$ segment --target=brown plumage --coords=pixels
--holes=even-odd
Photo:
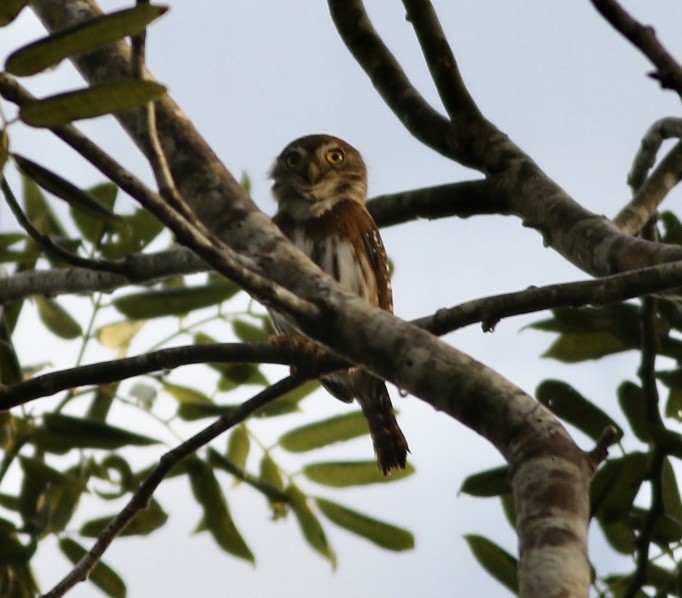
[[[294,141],[287,146],[277,159],[271,173],[274,180],[273,191],[279,208],[273,220],[287,237],[321,268],[350,290],[377,306],[392,312],[392,292],[386,253],[377,227],[365,205],[367,190],[366,168],[359,152],[342,140],[328,135],[311,135]],[[392,468],[404,468],[408,449],[406,440],[396,421],[385,383],[360,368],[354,367],[323,377],[321,383],[337,399],[347,402],[357,399],[368,422],[379,466],[385,475]],[[291,320],[275,311],[270,314],[277,333],[290,334],[299,332]]]

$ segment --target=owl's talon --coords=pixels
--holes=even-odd
[[[297,334],[282,334],[271,338],[271,343],[277,346],[302,350],[311,357],[310,361],[304,364],[290,367],[291,374],[300,373],[308,374],[312,378],[318,378],[320,374],[318,370],[319,369],[317,363],[326,356],[328,356],[328,352],[318,344],[304,336]]]

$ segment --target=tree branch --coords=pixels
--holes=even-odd
[[[128,358],[112,360],[65,369],[38,376],[16,384],[0,387],[0,412],[35,399],[52,395],[64,390],[81,386],[105,384],[159,371],[174,369],[181,366],[213,362],[260,363],[273,363],[293,366],[305,361],[309,367],[306,371],[311,372],[316,368],[331,368],[338,367],[338,360],[324,359],[317,355],[313,355],[303,347],[266,343],[220,343],[222,344],[190,345],[159,350]]]
[[[379,227],[387,227],[422,218],[430,220],[454,216],[465,218],[476,215],[509,214],[509,208],[502,198],[496,195],[492,187],[487,180],[473,180],[441,185],[378,196],[369,200],[366,205]]]
[[[483,120],[483,116],[467,89],[459,71],[455,57],[446,38],[432,5],[428,0],[402,0],[407,12],[407,17],[413,26],[441,100],[447,112],[455,126],[459,127],[462,120]]]
[[[634,193],[634,197],[614,219],[614,223],[624,234],[636,235],[652,217],[660,204],[670,191],[682,178],[682,142],[677,143],[660,163],[651,175],[647,176],[649,171],[655,162],[656,155],[664,139],[672,137],[682,138],[682,119],[667,118],[654,123],[642,140],[640,149],[636,155],[627,180]]]
[[[622,8],[616,0],[592,0],[592,3],[598,12],[619,32],[644,54],[653,64],[658,71],[650,76],[660,81],[662,87],[674,90],[682,97],[682,69],[679,64],[658,40],[652,27],[643,25],[633,18],[626,10]]]
[[[411,83],[395,58],[385,45],[374,28],[360,0],[329,0],[328,4],[331,16],[342,39],[355,59],[367,73],[373,85],[389,107],[412,135],[437,152],[448,157],[455,158],[457,154],[450,141],[451,125],[447,119],[432,108]]]
[[[56,598],[62,596],[78,583],[85,580],[111,543],[125,528],[138,512],[146,508],[155,490],[172,469],[184,459],[216,437],[235,425],[243,421],[257,410],[297,387],[307,379],[299,373],[287,377],[260,392],[228,414],[222,416],[212,424],[162,456],[159,463],[140,486],[126,505],[101,533],[92,547],[66,576],[46,594],[43,598]]]
[[[187,248],[178,247],[173,249],[154,253],[133,255],[121,261],[125,264],[125,274],[116,274],[106,271],[97,271],[86,268],[63,268],[48,270],[34,270],[17,273],[10,277],[0,277],[0,304],[22,299],[32,295],[41,294],[47,296],[97,291],[110,292],[133,283],[144,284],[151,284],[178,274],[189,274],[208,270],[206,263]]]
[[[530,313],[560,307],[578,307],[603,305],[654,293],[664,295],[671,289],[676,289],[682,286],[682,263],[673,263],[649,267],[597,279],[534,287],[521,291],[491,296],[466,302],[450,308],[442,308],[432,315],[413,320],[413,324],[440,336],[468,325],[481,322],[484,331],[491,331],[502,318]]]
[[[360,1],[329,0],[330,10],[340,35],[360,65],[366,72],[388,105],[411,133],[430,147],[462,164],[473,167],[487,174],[489,187],[494,196],[509,212],[521,218],[525,226],[536,229],[543,236],[543,241],[583,271],[600,277],[657,263],[682,259],[682,249],[632,238],[619,232],[609,220],[583,208],[539,168],[537,164],[506,136],[483,117],[476,118],[477,111],[469,106],[467,116],[449,124],[441,117],[437,125],[422,117],[426,109],[423,98],[417,95],[419,102],[413,102],[416,93],[393,57],[375,32]],[[419,20],[427,61],[441,83],[442,92],[455,97],[465,98],[468,94],[456,69],[456,63],[445,60],[433,67],[445,51],[440,43],[439,24],[435,34],[430,35],[435,17],[429,7],[427,16]],[[415,0],[409,4],[427,11],[428,3],[424,0]],[[439,132],[432,131],[431,126],[439,126]],[[460,104],[466,107],[467,101],[460,99]],[[455,108],[456,100],[450,100]]]

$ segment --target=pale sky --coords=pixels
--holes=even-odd
[[[221,478],[232,513],[256,557],[256,568],[223,554],[208,534],[190,535],[201,516],[183,480],[164,483],[156,495],[171,517],[165,528],[142,540],[118,539],[104,557],[126,579],[130,597],[219,596],[299,597],[303,596],[395,598],[453,596],[506,596],[506,591],[479,568],[462,539],[463,533],[488,535],[510,552],[516,552],[515,536],[503,518],[498,502],[456,495],[465,476],[503,461],[487,442],[415,398],[400,399],[392,389],[418,474],[394,485],[334,491],[308,484],[305,489],[414,531],[417,549],[397,554],[384,551],[329,524],[325,527],[339,559],[336,572],[304,543],[293,517],[272,523],[264,499],[244,487],[233,489],[228,478]],[[148,65],[234,174],[250,173],[253,198],[267,214],[275,211],[266,174],[274,158],[291,139],[310,133],[331,133],[349,141],[362,152],[369,167],[370,196],[478,177],[414,141],[383,103],[336,34],[324,2],[293,0],[171,2],[171,11],[148,30]],[[588,2],[549,2],[538,0],[466,2],[434,1],[469,88],[481,109],[584,207],[611,217],[630,199],[625,177],[643,134],[656,119],[679,114],[679,99],[645,75],[653,68],[605,23]],[[381,232],[396,269],[393,283],[397,315],[409,320],[464,301],[539,285],[587,278],[550,249],[543,248],[540,236],[511,217],[480,217],[405,224]],[[577,389],[614,415],[615,388],[625,376],[634,380],[637,365],[633,355],[606,359],[578,369],[538,358],[554,337],[522,328],[548,314],[501,321],[494,334],[483,334],[476,325],[447,337],[448,342],[497,370],[531,394],[541,380],[552,377],[573,381]],[[437,97],[400,2],[367,1],[373,21],[419,90],[438,107]],[[13,149],[46,164],[86,188],[102,177],[46,134],[18,128],[12,131]],[[652,24],[672,54],[682,58],[682,5],[672,0],[624,2],[642,22]],[[130,168],[149,181],[149,171],[138,152],[111,123],[98,120],[80,125]],[[67,572],[68,563],[48,541],[34,563],[44,591]],[[38,96],[81,85],[71,68],[63,67],[27,83]],[[0,31],[0,48],[8,51],[42,34],[28,11],[12,28]],[[305,413],[285,420],[288,427],[348,409],[321,392],[304,404]],[[371,458],[368,438],[321,451],[319,459]],[[591,551],[599,571],[611,558],[593,525]],[[46,340],[44,353],[30,359],[64,365]],[[69,596],[89,597],[99,592],[90,584],[80,584]],[[3,232],[16,226],[4,205],[0,209]],[[267,425],[260,429],[268,443],[274,442],[281,429]],[[17,339],[20,349],[36,342],[34,335]],[[675,190],[664,204],[672,209],[681,195]],[[176,379],[195,384],[189,370]],[[91,516],[112,512],[114,505],[107,505]],[[295,468],[305,462],[282,455]],[[592,448],[583,436],[575,436],[585,449]],[[107,10],[124,4],[103,1]],[[614,567],[628,568],[628,560],[619,560]],[[271,380],[285,373],[275,368]]]

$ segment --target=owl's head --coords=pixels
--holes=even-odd
[[[270,173],[274,181],[273,193],[279,205],[279,210],[288,212],[293,216],[300,219],[318,217],[334,207],[339,201],[350,200],[365,203],[367,191],[367,174],[365,165],[359,152],[349,144],[338,138],[328,135],[317,134],[300,138],[290,143],[278,157]]]

